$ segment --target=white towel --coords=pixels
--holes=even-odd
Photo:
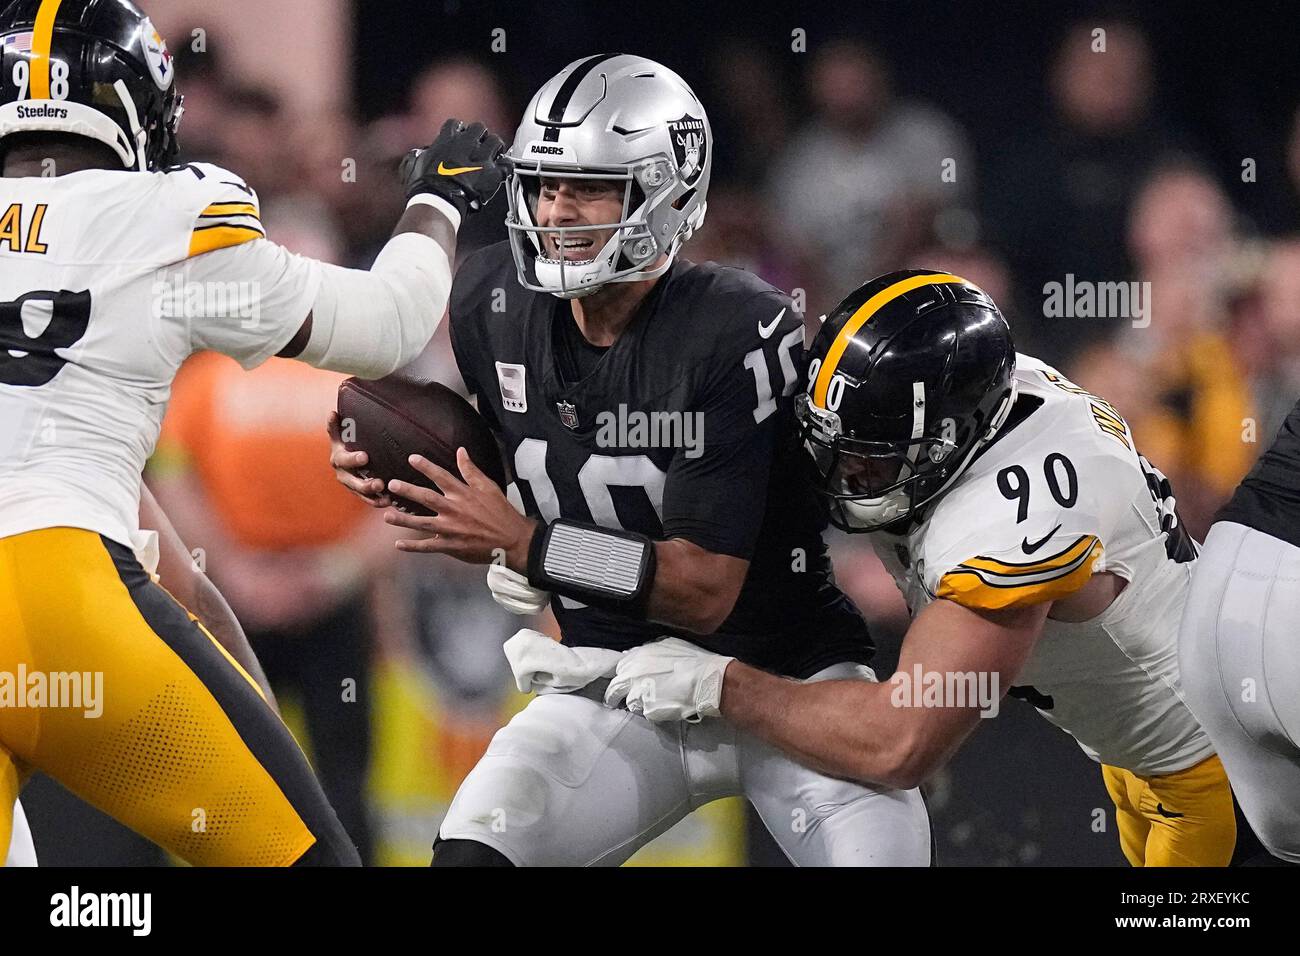
[[[574,692],[601,678],[613,678],[622,652],[601,648],[565,646],[547,635],[532,629],[522,629],[505,643],[504,648],[520,691],[541,694]]]

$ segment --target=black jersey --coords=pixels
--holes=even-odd
[[[623,650],[675,633],[711,650],[787,675],[805,677],[835,662],[869,660],[872,646],[858,610],[835,586],[823,537],[827,512],[807,479],[811,462],[794,441],[792,398],[803,386],[803,321],[786,295],[742,270],[678,261],[665,273],[617,341],[602,354],[563,362],[566,332],[555,323],[574,322],[569,302],[521,287],[507,243],[501,243],[469,256],[454,279],[449,328],[458,367],[479,408],[504,442],[526,513],[550,521],[559,517],[642,533],[653,539],[683,538],[711,552],[749,559],[749,571],[734,610],[718,631],[705,638],[556,596],[552,602],[566,644]]]
[[[1264,453],[1241,483],[1230,500],[1216,516],[1215,520],[1235,522],[1255,529],[1300,547],[1300,403],[1296,404],[1288,415],[1271,447]]]

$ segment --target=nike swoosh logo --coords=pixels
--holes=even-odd
[[[760,322],[758,329],[761,338],[765,340],[769,338],[781,321],[785,314],[787,308],[783,308],[779,314],[766,326]]]
[[[1162,816],[1168,818],[1181,818],[1185,816],[1185,814],[1171,811],[1164,809],[1162,803],[1157,803],[1157,812]]]
[[[1031,555],[1038,550],[1059,531],[1063,525],[1059,524],[1046,535],[1031,545],[1026,538],[1022,540],[1022,549],[1026,555]]]
[[[464,173],[482,170],[484,167],[480,166],[472,167],[462,167],[448,168],[441,161],[436,172],[440,175],[449,176],[455,176]]]

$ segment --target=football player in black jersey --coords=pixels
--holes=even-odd
[[[1222,760],[1244,814],[1266,848],[1281,859],[1300,865],[1300,640],[1300,423],[1300,402],[1290,412],[1274,442],[1247,475],[1211,527],[1198,561],[1180,631],[1180,667],[1188,704],[1206,730]]]
[[[802,471],[811,465],[792,439],[792,397],[802,386],[803,320],[789,297],[744,271],[681,261],[677,251],[704,219],[714,143],[704,109],[684,80],[661,65],[633,55],[587,57],[568,66],[534,96],[510,152],[508,241],[470,256],[455,279],[450,312],[452,344],[464,380],[509,453],[519,510],[460,453],[460,479],[419,458],[412,461],[443,492],[356,477],[364,458],[335,444],[333,461],[344,484],[382,506],[396,495],[427,505],[437,518],[389,512],[389,522],[433,536],[398,545],[490,566],[489,584],[498,602],[521,614],[551,602],[564,642],[525,629],[505,647],[521,689],[541,692],[495,739],[461,788],[440,830],[433,863],[618,864],[704,802],[734,794],[748,797],[788,856],[798,864],[926,865],[930,859],[929,823],[918,791],[870,787],[822,776],[720,721],[662,727],[601,702],[621,652],[671,634],[795,679],[874,678],[866,665],[873,648],[860,614],[835,586],[822,537],[827,515]]]

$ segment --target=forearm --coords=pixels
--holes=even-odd
[[[676,538],[652,543],[654,550],[653,574],[648,593],[641,601],[624,603],[609,601],[604,606],[611,610],[698,634],[713,633],[732,612],[748,569],[748,562],[740,558],[712,553],[684,539]],[[519,537],[506,551],[507,567],[530,577],[530,552],[535,535],[544,533],[545,525],[533,521],[525,534]],[[588,597],[575,590],[569,596],[575,599],[589,601]]]
[[[434,335],[448,305],[456,245],[456,212],[444,203],[437,207],[418,203],[407,208],[392,236],[369,271],[349,269],[321,263],[321,280],[305,333],[307,340],[301,349],[289,348],[294,357],[313,366],[372,379],[380,378],[406,365],[420,355]]]
[[[681,539],[672,539],[655,543],[656,555],[656,574],[647,604],[646,617],[652,621],[699,634],[712,634],[732,612],[749,564],[743,559],[709,553]]]
[[[771,744],[804,765],[826,774],[890,787],[905,788],[914,787],[927,769],[915,761],[907,743],[916,736],[911,723],[918,713],[890,705],[890,686],[859,680],[839,680],[802,683],[770,674],[734,660],[725,672],[721,702],[722,717]]]
[[[720,707],[723,716],[806,763],[831,774],[901,788],[916,787],[949,759],[984,716],[995,716],[999,699],[1029,656],[1051,605],[1043,604],[999,612],[976,612],[942,599],[925,607],[913,622],[903,642],[896,677],[884,684],[862,681],[792,682],[768,675],[735,661],[725,671]],[[914,683],[918,670],[926,681],[939,680],[940,699],[932,700],[927,689]]]

